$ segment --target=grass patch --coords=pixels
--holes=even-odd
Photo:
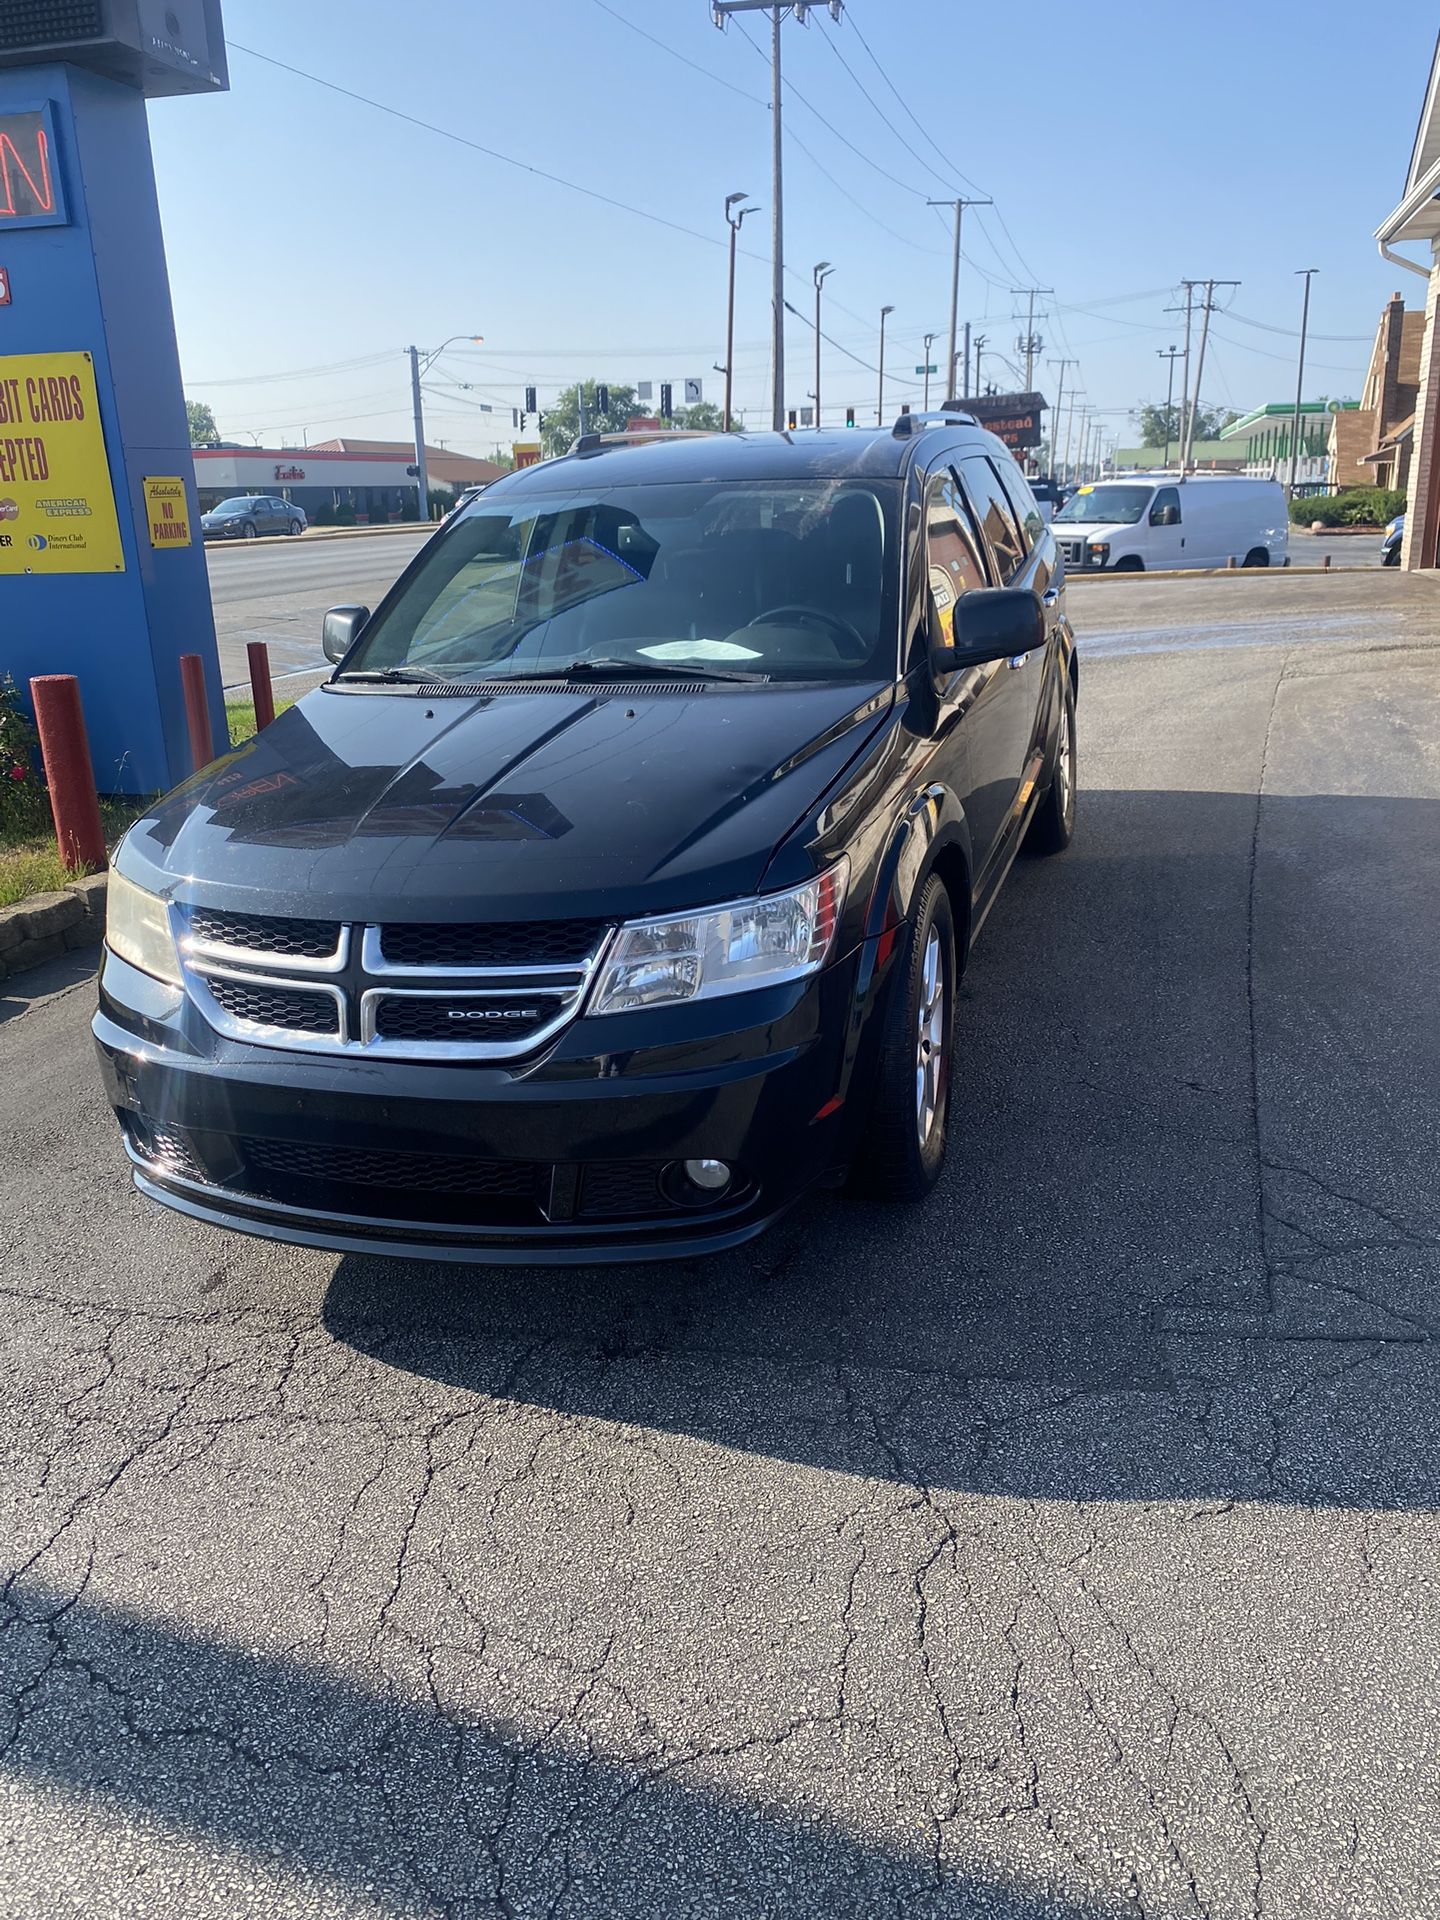
[[[60,890],[78,875],[64,866],[56,848],[53,832],[0,841],[0,907],[8,906],[39,893]],[[100,800],[101,818],[107,844],[112,847],[126,828],[152,804],[146,799],[124,797]]]
[[[237,747],[256,734],[257,728],[253,699],[227,702],[226,711],[229,736],[232,747]],[[277,717],[295,703],[294,699],[278,696],[275,700],[275,710]]]

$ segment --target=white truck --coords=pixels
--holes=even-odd
[[[1159,473],[1116,477],[1080,487],[1055,516],[1054,531],[1066,571],[1151,571],[1167,569],[1286,566],[1289,522],[1283,488],[1276,480],[1238,476]]]

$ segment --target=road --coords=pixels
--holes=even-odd
[[[67,1920],[680,1917],[1325,1920],[1436,1916],[1440,1820],[1440,1483],[1435,930],[1440,923],[1440,590],[1432,579],[1271,580],[1247,641],[1212,646],[1178,582],[1155,592],[1133,649],[1097,647],[1082,669],[1080,833],[1063,859],[1017,866],[972,959],[958,1025],[960,1108],[944,1183],[917,1212],[821,1198],[745,1253],[678,1267],[569,1272],[445,1269],[273,1248],[158,1212],[132,1193],[88,1053],[89,982],[55,973],[0,1007],[0,1280],[5,1300],[0,1519],[5,1547],[4,1914]]]
[[[325,666],[319,641],[323,614],[331,605],[374,604],[423,542],[424,529],[331,538],[314,536],[281,542],[208,546],[206,552],[220,651],[222,677],[227,686],[248,684],[247,642],[258,638],[267,642],[274,675]]]

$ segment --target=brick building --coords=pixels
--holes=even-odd
[[[1382,256],[1426,281],[1424,320],[1409,437],[1408,501],[1402,565],[1410,570],[1435,567],[1440,529],[1440,343],[1435,311],[1440,304],[1440,43],[1438,39],[1400,203],[1375,232]],[[1403,245],[1421,257],[1417,259],[1395,250]]]
[[[1409,483],[1414,426],[1426,316],[1422,308],[1406,309],[1401,293],[1395,292],[1381,313],[1359,407],[1335,413],[1330,423],[1328,481],[1333,490],[1372,485],[1406,490]]]

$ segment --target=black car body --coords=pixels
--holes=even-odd
[[[243,538],[248,539],[276,535],[299,535],[305,531],[308,521],[303,509],[281,496],[234,496],[222,501],[201,516],[202,537],[208,540]]]
[[[597,444],[499,480],[430,540],[373,615],[329,616],[330,637],[359,632],[336,674],[253,741],[195,776],[129,831],[116,863],[95,1033],[106,1085],[141,1189],[185,1213],[287,1241],[473,1260],[583,1260],[688,1254],[738,1244],[857,1158],[876,1191],[919,1196],[943,1158],[954,996],[964,959],[1025,834],[1056,851],[1073,827],[1076,661],[1053,539],[1004,446],[965,418],[903,418],[893,430]]]

